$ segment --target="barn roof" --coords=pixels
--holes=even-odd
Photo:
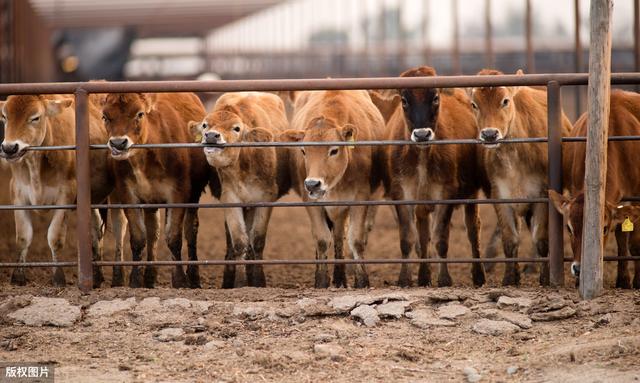
[[[219,27],[281,2],[281,0],[125,0],[29,0],[36,12],[53,28],[113,27],[120,26],[132,26],[137,28],[140,34],[150,36],[202,34],[211,29]]]

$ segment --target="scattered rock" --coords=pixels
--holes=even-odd
[[[378,313],[375,308],[371,305],[361,305],[351,311],[351,316],[358,319],[365,325],[368,327],[372,327],[376,325],[380,320]]]
[[[170,309],[187,309],[191,308],[191,303],[188,299],[184,298],[170,298],[170,299],[163,300],[162,305]]]
[[[429,293],[428,299],[433,302],[440,302],[459,301],[465,298],[458,294],[450,291],[435,291],[430,294]]]
[[[11,297],[3,301],[0,305],[0,318],[4,317],[7,314],[17,310],[28,306],[32,302],[33,297],[29,295],[21,295],[19,296]]]
[[[458,317],[466,315],[470,312],[469,308],[459,304],[453,304],[449,305],[445,305],[441,306],[437,309],[437,314],[438,318],[443,319],[448,319],[452,320]]]
[[[528,329],[532,327],[532,323],[531,319],[527,316],[523,314],[515,312],[504,311],[493,309],[484,309],[478,311],[478,314],[484,318],[495,320],[501,320],[509,322],[518,326],[524,329]]]
[[[7,317],[29,326],[39,326],[48,325],[60,327],[67,327],[73,325],[76,321],[80,319],[81,313],[80,307],[72,305],[65,299],[59,298],[34,297],[31,301],[29,306],[17,310],[7,315]]]
[[[102,318],[110,316],[118,312],[132,309],[136,304],[136,300],[134,296],[130,298],[125,300],[120,299],[116,299],[109,301],[99,301],[95,303],[88,308],[86,313],[88,318]]]
[[[534,321],[549,321],[565,319],[569,318],[576,315],[576,310],[570,306],[566,306],[558,310],[543,312],[539,312],[530,314],[530,318]]]
[[[216,350],[225,346],[225,343],[222,341],[217,340],[213,340],[208,342],[204,345],[204,348],[207,350]]]
[[[344,351],[342,347],[338,345],[334,344],[326,343],[320,344],[315,344],[313,350],[316,355],[321,358],[330,358],[335,361],[344,360],[344,354],[343,356]]]
[[[371,305],[375,303],[386,303],[390,301],[404,301],[408,300],[407,295],[400,293],[389,293],[375,296],[369,295],[345,295],[333,298],[326,304],[335,310],[336,314],[340,314],[349,312],[358,305]]]
[[[560,296],[554,294],[554,295],[542,297],[534,301],[532,305],[528,310],[529,313],[533,313],[546,312],[558,310],[562,309],[566,307],[571,307],[573,310],[574,304],[571,300],[564,299]]]
[[[410,323],[415,326],[424,329],[441,326],[448,327],[454,326],[457,324],[452,321],[435,317],[432,311],[427,309],[420,309],[414,311],[408,312],[404,315],[411,319]]]
[[[247,306],[238,306],[234,307],[232,315],[238,317],[242,319],[251,320],[256,320],[265,316],[265,312],[263,308],[259,306],[253,305],[249,305]]]
[[[511,334],[516,332],[520,330],[519,327],[509,322],[501,320],[499,321],[487,319],[481,319],[473,325],[472,330],[477,333],[487,335],[497,336],[505,334]]]
[[[328,302],[328,306],[332,307],[339,313],[344,313],[349,312],[357,306],[361,299],[357,296],[345,295],[344,296],[334,297]]]
[[[594,325],[594,326],[598,327],[606,325],[610,323],[612,323],[611,322],[613,318],[611,314],[610,313],[606,313],[608,314],[603,315],[597,319]]]
[[[208,342],[206,336],[202,335],[197,335],[199,336],[187,336],[184,341],[185,346],[186,345],[196,345],[201,346],[199,345],[204,345]]]
[[[160,303],[160,298],[156,297],[150,297],[142,299],[139,303],[136,309],[142,311],[160,310],[162,307]]]
[[[506,373],[509,375],[512,375],[516,373],[519,369],[519,367],[517,366],[510,366],[506,369]]]
[[[500,296],[497,301],[498,308],[503,309],[507,308],[511,309],[520,310],[525,310],[532,306],[532,300],[528,298],[518,297]]]
[[[314,338],[315,342],[322,343],[328,343],[336,339],[336,336],[332,334],[328,333],[318,333],[320,334],[316,334]]]
[[[165,342],[182,341],[184,338],[185,331],[181,328],[166,328],[159,331],[152,336],[156,339],[161,342]]]
[[[480,381],[482,377],[481,376],[477,371],[475,368],[467,366],[463,369],[463,373],[466,375],[468,383],[475,383]]]
[[[520,340],[525,341],[535,339],[535,335],[531,333],[525,332],[521,332],[513,335],[513,338],[517,340]]]
[[[401,318],[404,314],[406,310],[410,305],[410,302],[404,301],[391,301],[393,302],[384,303],[377,306],[376,310],[381,318],[393,318],[397,319]]]
[[[191,307],[193,311],[199,314],[203,314],[207,313],[210,307],[213,306],[213,302],[205,301],[191,301]]]

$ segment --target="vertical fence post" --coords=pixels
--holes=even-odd
[[[83,89],[77,89],[75,93],[76,143],[76,158],[77,204],[76,212],[77,216],[77,224],[76,228],[78,259],[78,286],[82,292],[87,292],[91,290],[93,282],[92,267],[92,254],[90,225],[91,215],[90,164],[88,104],[88,93]]]
[[[604,244],[603,231],[607,154],[607,144],[610,102],[611,31],[613,4],[612,0],[591,1],[590,12],[590,37],[588,95],[588,127],[586,148],[585,193],[584,218],[579,292],[583,299],[592,299],[600,295],[603,289],[603,258]]]
[[[562,128],[561,99],[560,86],[557,81],[550,81],[547,85],[548,111],[548,187],[558,193],[562,193],[563,170],[562,165]],[[548,227],[549,233],[549,260],[550,282],[551,286],[556,287],[562,287],[564,284],[564,264],[563,217],[554,207],[550,200],[548,204],[549,214],[549,223]]]
[[[580,0],[574,0],[574,18],[575,30],[574,39],[575,49],[574,56],[575,60],[574,65],[574,70],[576,73],[580,73],[583,71],[582,56],[581,33],[581,25],[580,4]],[[581,110],[582,106],[581,101],[581,94],[582,90],[581,87],[575,87],[575,112],[576,120],[581,114]]]

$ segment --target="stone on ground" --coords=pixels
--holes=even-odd
[[[65,299],[59,298],[34,297],[29,306],[19,309],[7,315],[11,319],[29,326],[40,326],[47,325],[61,327],[68,327],[72,325],[80,319],[81,313],[80,307],[72,305]]]

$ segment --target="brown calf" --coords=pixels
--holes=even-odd
[[[203,119],[205,111],[201,101],[192,93],[176,93],[172,94],[110,94],[105,97],[103,108],[103,119],[110,137],[107,144],[111,153],[116,189],[115,197],[122,203],[197,203],[208,181],[211,181],[213,194],[220,194],[216,176],[207,165],[202,151],[195,149],[157,149],[131,150],[132,144],[173,143],[188,143],[194,141],[187,123]],[[165,222],[165,238],[174,260],[181,260],[183,226],[188,248],[188,260],[197,260],[197,240],[198,224],[197,209],[186,209],[178,208],[167,208]],[[159,235],[159,214],[157,209],[145,209],[143,214],[139,209],[126,209],[125,213],[129,222],[130,242],[133,260],[139,261],[146,245],[148,260],[155,260],[157,243]],[[172,286],[177,287],[200,287],[200,280],[197,266],[189,265],[185,276],[182,266],[177,265],[172,276]],[[143,279],[138,266],[133,266],[128,284],[132,287],[154,287],[157,273],[154,266],[146,266]]]
[[[428,88],[424,89],[404,89],[398,90],[402,105],[396,108],[388,124],[392,140],[411,140],[415,142],[424,142],[425,146],[392,146],[388,148],[388,172],[390,179],[387,195],[394,200],[413,199],[442,199],[475,198],[482,186],[487,184],[479,159],[477,147],[470,145],[427,145],[431,141],[443,139],[456,139],[473,138],[477,131],[467,95],[459,89],[445,90]],[[435,245],[438,254],[442,259],[447,257],[451,216],[455,205],[439,205],[434,208],[422,206],[415,209],[420,239],[419,246],[415,246],[416,238],[413,206],[397,206],[402,258],[409,258],[414,246],[420,258],[426,258],[430,239],[429,212],[433,212]],[[480,258],[479,237],[480,226],[477,205],[465,205],[465,223],[473,257]],[[418,67],[402,73],[401,77],[436,76],[435,69],[428,67]],[[472,277],[474,285],[479,286],[486,282],[482,264],[474,263],[472,267]],[[438,286],[450,286],[452,281],[446,264],[441,264],[438,279]],[[429,266],[424,263],[420,265],[418,283],[422,286],[431,284]],[[411,284],[411,274],[407,265],[403,263],[398,284],[405,287]]]
[[[368,200],[381,185],[384,153],[379,147],[355,146],[310,146],[291,150],[293,187],[304,200]],[[321,91],[317,92],[297,92],[291,130],[284,133],[281,138],[285,140],[309,142],[318,141],[363,141],[384,139],[384,121],[366,91]],[[316,245],[316,259],[326,259],[328,251],[333,243],[336,259],[343,259],[343,243],[346,228],[349,248],[356,260],[364,258],[367,234],[366,222],[368,209],[363,206],[346,207],[307,207],[312,226],[312,232]],[[321,288],[329,286],[328,266],[324,264],[316,267],[315,286]],[[369,283],[365,265],[356,265],[355,270],[355,287],[366,287]],[[335,265],[334,270],[333,286],[346,286],[345,265]]]
[[[74,151],[28,151],[30,146],[75,145],[75,117],[72,99],[61,96],[10,96],[6,102],[1,102],[2,118],[5,125],[5,136],[0,149],[0,156],[8,161],[12,174],[11,186],[13,203],[18,205],[55,204],[74,204],[76,198],[75,155]],[[106,153],[99,151],[91,151],[91,179],[92,203],[103,203],[113,189],[113,180],[110,172]],[[47,236],[54,263],[65,245],[67,225],[66,220],[68,214],[66,210],[54,210],[48,230]],[[15,215],[18,262],[25,262],[33,235],[30,210],[15,210]],[[105,213],[101,216],[97,210],[93,210],[91,224],[93,256],[95,260],[101,260]],[[104,143],[107,137],[106,130],[102,127],[94,96],[89,104],[90,144]],[[65,286],[65,276],[61,268],[53,267],[53,281],[55,285]],[[22,285],[26,283],[24,268],[17,268],[12,275],[12,283]],[[115,267],[112,285],[117,286],[122,285],[121,267]],[[103,280],[100,268],[94,267],[94,287],[99,287]],[[119,233],[123,227],[116,213],[114,223]],[[122,251],[117,256],[121,261]],[[117,243],[117,248],[121,250],[121,246]]]
[[[203,150],[208,163],[216,169],[220,177],[222,188],[220,200],[224,203],[236,203],[273,202],[288,192],[291,185],[288,168],[288,151],[274,148],[234,148],[208,147]],[[226,144],[240,142],[249,142],[272,141],[288,127],[283,101],[276,95],[267,93],[250,92],[246,93],[228,93],[219,98],[212,112],[200,122],[191,122],[190,127],[202,136],[202,144]],[[225,223],[229,232],[233,251],[227,253],[229,259],[261,259],[265,245],[268,225],[272,210],[271,206],[256,208],[233,208],[225,210]],[[239,287],[245,284],[261,287],[266,285],[263,269],[261,265],[246,268],[246,280],[242,273],[236,273],[235,266],[226,266],[223,281],[223,288]]]
[[[547,137],[547,98],[546,91],[525,87],[488,87],[470,89],[472,105],[477,122],[480,140],[484,142],[483,164],[491,184],[491,195],[495,198],[532,198],[545,196],[547,191],[547,147],[543,144],[523,144],[501,145],[499,140],[507,138]],[[531,228],[534,245],[540,257],[546,257],[548,253],[548,208],[546,204],[496,204],[495,209],[502,232],[503,249],[506,257],[517,258],[519,242],[519,233],[518,216],[525,217],[531,213]],[[517,263],[506,263],[503,285],[517,285],[521,281]],[[545,263],[540,274],[540,284],[547,285],[549,281],[549,263]],[[562,136],[568,136],[572,125],[563,113],[562,120]],[[503,73],[493,70],[481,70],[478,75],[497,75]]]
[[[619,256],[626,256],[629,249],[633,256],[640,256],[640,231],[636,229],[629,233],[623,232],[619,224],[628,218],[637,225],[640,214],[640,207],[630,206],[618,206],[621,198],[627,196],[637,196],[640,192],[640,169],[636,160],[640,152],[640,143],[636,141],[609,141],[607,148],[607,167],[605,197],[606,201],[603,234],[606,239],[611,229],[615,228]],[[584,199],[585,154],[586,146],[583,142],[566,144],[564,170],[569,182],[568,188],[572,198],[565,197],[553,191],[548,192],[556,209],[566,217],[568,230],[570,234],[574,260],[571,269],[573,275],[579,276],[580,269]],[[640,135],[640,95],[630,92],[612,91],[610,100],[609,136]],[[616,288],[631,288],[627,261],[618,261]],[[571,136],[586,136],[588,119],[586,112],[576,121]],[[636,261],[633,288],[640,288],[640,262]]]

